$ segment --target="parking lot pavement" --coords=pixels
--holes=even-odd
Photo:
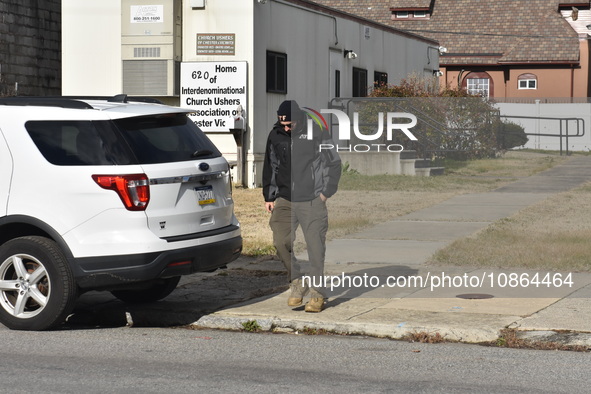
[[[224,268],[211,273],[199,273],[183,277],[176,290],[165,299],[154,303],[140,304],[132,304],[121,302],[108,292],[89,292],[81,295],[74,310],[62,328],[73,329],[84,327],[114,327],[130,325],[148,327],[164,327],[188,325],[205,315],[228,306],[266,295],[280,293],[287,289],[285,270],[280,262],[267,259],[258,259],[246,257],[241,257]]]

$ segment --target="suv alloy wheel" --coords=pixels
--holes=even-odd
[[[36,236],[31,236],[13,239],[0,247],[0,322],[11,329],[32,330],[43,330],[48,329],[62,322],[73,307],[76,298],[75,281],[64,256],[57,244],[47,238]]]

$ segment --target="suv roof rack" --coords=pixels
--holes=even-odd
[[[0,98],[0,105],[15,106],[37,106],[56,107],[76,109],[92,109],[94,108],[85,102],[72,99],[63,98],[41,97],[7,97],[5,98]]]
[[[94,109],[91,105],[85,102],[87,100],[93,100],[120,103],[137,102],[157,104],[164,104],[160,101],[149,97],[130,97],[125,94],[120,94],[113,96],[82,96],[28,97],[8,97],[0,98],[0,105],[15,106],[35,106],[56,107],[74,109]]]
[[[97,100],[102,101],[123,103],[136,102],[148,103],[157,104],[164,104],[160,100],[149,97],[137,96],[133,96],[131,97],[126,94],[119,94],[114,96],[62,96],[63,98],[79,100]]]

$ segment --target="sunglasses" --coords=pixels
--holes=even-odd
[[[296,126],[296,122],[281,122],[281,124],[284,128],[291,129]]]

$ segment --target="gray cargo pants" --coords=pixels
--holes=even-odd
[[[301,226],[307,248],[308,257],[310,264],[310,270],[307,274],[311,279],[311,288],[324,297],[326,293],[323,286],[325,251],[326,246],[325,241],[328,228],[328,214],[326,204],[318,197],[311,201],[301,202],[291,202],[282,198],[276,200],[269,224],[273,232],[273,241],[279,257],[284,264],[287,271],[290,282],[295,279],[301,278],[303,274],[300,263],[296,258],[293,251],[293,245],[297,228]]]

